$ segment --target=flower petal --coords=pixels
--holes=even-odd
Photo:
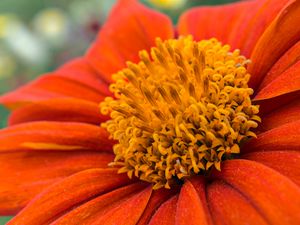
[[[300,91],[294,91],[296,92],[291,92],[286,94],[277,96],[277,97],[260,100],[257,100],[253,99],[253,102],[258,105],[260,106],[259,111],[260,116],[264,117],[265,116],[270,113],[285,106],[286,105],[298,100],[300,97]]]
[[[223,180],[244,195],[266,219],[268,223],[276,225],[295,225],[300,224],[300,188],[294,183],[286,177],[272,169],[254,161],[244,160],[228,160],[222,163],[222,172],[214,172],[214,177]]]
[[[263,79],[259,86],[259,90],[263,88],[275,79],[284,72],[290,67],[292,66],[300,60],[300,41],[299,41],[285,53],[273,66],[268,73]]]
[[[13,111],[9,118],[9,125],[35,121],[61,121],[76,122],[89,123],[97,125],[106,120],[110,117],[104,116],[100,113],[98,104],[88,101],[79,99],[69,98],[47,99],[49,100],[38,101],[24,106],[17,109]]]
[[[92,125],[81,123],[67,122],[69,123],[59,122],[30,122],[32,123],[27,123],[16,125],[0,130],[0,152],[3,152],[19,150],[80,150],[98,150],[112,152],[112,142],[108,140],[108,135],[106,131],[99,126]]]
[[[228,43],[229,39],[230,33],[234,28],[236,26],[243,22],[242,16],[243,18],[246,14],[245,11],[257,6],[256,2],[245,1],[241,2],[225,5],[218,6],[196,7],[189,10],[182,14],[179,20],[178,25],[178,30],[179,34],[183,35],[187,35],[191,34],[195,39],[199,41],[203,39],[208,39],[214,37],[221,41],[225,43],[232,44],[234,43]],[[251,16],[254,10],[250,12]]]
[[[107,225],[135,225],[139,219],[146,207],[150,197],[151,196],[152,188],[150,185],[149,187],[138,193],[137,193],[130,198],[119,203],[121,204],[114,205],[108,209],[107,210],[103,215],[96,220],[98,224]]]
[[[253,139],[249,142],[245,144],[242,149],[243,154],[244,153],[248,152],[261,151],[272,151],[285,149],[288,150],[300,150],[300,120],[294,122],[285,124],[283,125],[267,131],[258,135],[258,137]]]
[[[128,184],[130,181],[126,175],[118,175],[115,169],[89,169],[73,175],[55,184],[41,193],[7,224],[47,224],[61,213],[71,209],[78,204],[89,199],[94,196],[101,194],[122,186]]]
[[[300,186],[300,152],[298,151],[270,151],[266,152],[255,152],[244,155],[243,154],[243,158],[259,162],[271,168],[276,170],[285,176],[289,178],[299,186]]]
[[[300,90],[300,60],[280,75],[275,79],[271,81],[271,82],[258,92],[256,96],[255,95],[255,100],[262,100],[275,97],[293,92],[298,91]]]
[[[174,196],[160,206],[151,219],[151,220],[149,223],[149,225],[173,225],[175,224],[176,206],[177,208],[178,195]]]
[[[263,216],[253,207],[252,203],[248,201],[245,197],[236,190],[227,184],[218,180],[207,186],[207,195],[209,203],[210,208],[212,212],[212,215],[214,219],[214,224],[219,225],[223,225],[225,220],[226,222],[225,224],[235,225],[239,225],[244,223],[246,224],[265,225],[269,224],[263,219]]]
[[[55,98],[65,98],[70,97],[77,98],[90,101],[97,103],[101,102],[105,96],[102,96],[101,93],[77,81],[64,77],[51,74],[47,74],[49,75],[44,75],[24,86],[14,91],[8,93],[0,97],[0,102],[9,108],[14,109],[27,104],[33,102]]]
[[[59,68],[54,72],[57,75],[71,79],[86,85],[92,88],[101,93],[101,95],[107,96],[112,94],[111,93],[108,88],[108,84],[101,78],[101,74],[99,74],[89,65],[88,61],[85,58],[81,57],[83,58],[78,58],[71,61],[65,64]]]
[[[260,38],[257,43],[251,55],[252,62],[249,67],[249,71],[252,76],[251,77],[249,84],[253,88],[257,87],[263,78],[274,64],[283,54],[286,51],[299,41],[300,35],[300,28],[298,24],[300,20],[300,1],[292,0],[284,7],[278,15],[269,26]]]
[[[0,191],[0,215],[10,215],[14,214],[24,207],[28,202],[44,189],[56,182],[74,173],[91,168],[103,168],[107,167],[107,164],[113,160],[113,155],[94,152],[78,152],[74,153],[70,152],[41,152],[32,151],[28,152],[0,153],[0,160],[1,164],[0,171],[0,178],[1,182]]]
[[[145,209],[137,224],[135,225],[141,225],[148,224],[149,221],[151,217],[160,205],[168,199],[177,192],[177,187],[176,189],[175,187],[170,190],[168,189],[160,189],[153,192]]]
[[[123,187],[122,187],[107,193],[89,201],[78,207],[72,210],[66,214],[62,216],[57,220],[50,224],[53,225],[65,225],[90,224],[98,220],[102,216],[110,210],[113,206],[120,205],[123,201],[128,201],[132,196],[141,191],[142,188],[145,188],[145,184],[136,183]]]
[[[139,60],[138,56],[138,52],[144,49],[148,50],[155,44],[155,38],[160,37],[162,40],[172,38],[174,33],[170,19],[166,16],[155,11],[147,8],[135,0],[119,0],[115,7],[113,9],[105,25],[101,30],[97,39],[93,45],[88,51],[86,56],[88,60],[100,74],[103,74],[104,79],[110,83],[112,74],[125,67],[125,61],[131,61],[136,62]]]
[[[242,1],[226,5],[207,7],[200,7],[191,9],[182,15],[179,21],[178,27],[179,33],[184,35],[191,34],[195,37],[196,40],[206,39],[214,37],[225,43],[230,44],[233,49],[239,48],[242,52],[242,54],[248,57],[258,39],[280,10],[286,3],[289,0],[257,0],[255,1]]]
[[[262,119],[262,124],[259,125],[259,129],[264,131],[272,129],[285,124],[300,120],[300,100],[295,100],[297,101],[293,101],[287,105],[284,105],[276,110],[271,111],[270,113],[263,116]]]
[[[207,211],[205,206],[207,202],[203,202],[198,193],[196,189],[191,182],[187,180],[183,186],[180,192],[179,197],[177,204],[176,219],[176,225],[187,225],[185,224],[194,225],[200,225],[198,224],[206,225],[211,224],[208,217]]]

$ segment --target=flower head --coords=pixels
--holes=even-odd
[[[299,79],[300,29],[296,25],[300,20],[300,1],[265,0],[247,1],[215,7],[194,8],[184,13],[181,17],[175,31],[169,19],[164,15],[147,8],[134,0],[119,0],[96,40],[84,56],[74,60],[51,73],[43,76],[19,89],[1,97],[0,101],[12,110],[8,127],[0,131],[0,178],[4,185],[0,188],[0,213],[5,214],[17,214],[11,224],[173,224],[300,224],[300,194],[299,166],[300,160]]]

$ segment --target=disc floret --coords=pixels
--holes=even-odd
[[[250,97],[254,91],[246,85],[251,77],[246,68],[250,61],[240,54],[239,50],[230,51],[230,45],[223,45],[215,39],[205,40],[199,42],[193,41],[192,36],[164,41],[157,39],[156,46],[151,49],[150,55],[145,51],[140,52],[140,62],[136,64],[128,62],[127,68],[113,75],[114,83],[110,85],[110,89],[114,94],[114,98],[108,97],[100,105],[102,114],[110,114],[111,119],[102,124],[117,143],[114,147],[115,158],[111,165],[120,166],[119,173],[126,172],[130,178],[134,175],[140,179],[154,184],[153,188],[157,189],[163,187],[168,188],[177,180],[207,171],[214,167],[219,170],[221,169],[221,161],[239,153],[241,143],[256,135],[251,129],[256,128],[260,119],[257,115],[259,106],[252,104]]]

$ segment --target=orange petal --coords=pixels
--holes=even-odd
[[[272,112],[273,111],[283,107],[287,104],[288,104],[300,98],[300,91],[295,91],[297,92],[292,92],[272,98],[260,100],[253,100],[254,103],[260,105],[259,112],[260,116],[264,117],[266,115]]]
[[[300,90],[300,61],[291,66],[291,67],[287,70],[280,75],[275,79],[271,81],[271,82],[258,92],[256,96],[255,95],[255,100],[261,100],[275,97]]]
[[[220,181],[216,181],[207,186],[207,196],[214,221],[214,225],[221,225],[226,224],[235,225],[246,224],[265,225],[269,224],[263,219],[263,216],[256,209],[245,197],[236,190],[230,186]],[[226,221],[226,223],[223,222]]]
[[[73,59],[73,60],[65,64],[56,70],[54,73],[56,75],[62,76],[86,85],[87,86],[95,90],[105,96],[107,95],[111,95],[111,93],[108,88],[108,84],[101,78],[101,74],[99,74],[91,67],[86,59],[82,57],[82,58]]]
[[[243,158],[259,162],[269,167],[278,171],[285,176],[289,178],[299,186],[300,186],[300,152],[298,151],[270,151],[266,152],[255,152],[244,155],[243,154]]]
[[[85,203],[77,208],[62,216],[57,220],[50,224],[53,225],[64,225],[91,224],[104,214],[110,209],[114,206],[118,205],[127,200],[137,193],[141,191],[141,189],[145,187],[145,185],[140,183],[136,183],[112,191]]]
[[[149,221],[151,217],[160,205],[168,199],[177,192],[177,187],[176,189],[175,187],[170,190],[168,189],[160,189],[152,192],[152,194],[147,206],[144,211],[137,224],[137,225],[141,225],[148,224]]]
[[[32,102],[50,99],[55,98],[65,98],[70,97],[77,98],[90,101],[97,103],[101,102],[105,96],[102,96],[101,93],[77,81],[64,77],[51,74],[47,74],[49,75],[44,75],[24,86],[14,91],[8,93],[0,97],[0,103],[3,104],[12,109],[19,107]]]
[[[197,191],[191,182],[187,180],[183,186],[180,192],[179,197],[177,204],[176,219],[176,225],[197,225],[201,224],[202,225],[206,225],[210,224],[207,217],[207,212],[204,206],[205,203],[202,202],[197,192]]]
[[[63,150],[89,150],[112,151],[112,142],[108,140],[108,135],[106,131],[99,126],[92,125],[81,123],[67,122],[69,123],[59,122],[30,122],[32,123],[27,123],[16,125],[0,130],[0,144],[1,142],[0,151],[5,151],[3,152],[18,150]]]
[[[236,27],[240,25],[240,23],[245,22],[242,18],[246,16],[245,12],[248,8],[247,12],[251,14],[255,12],[255,10],[250,11],[248,10],[258,7],[256,2],[245,1],[226,5],[205,7],[196,7],[191,9],[187,11],[180,17],[178,25],[178,30],[179,34],[183,35],[187,35],[192,34],[196,40],[208,39],[214,37],[223,42],[224,43],[234,45],[234,43],[229,43],[229,37],[232,30]]]
[[[257,0],[255,1],[243,1],[226,5],[210,7],[200,7],[191,9],[182,15],[179,21],[178,27],[179,33],[184,35],[191,34],[195,37],[196,40],[207,39],[213,37],[217,38],[225,44],[230,44],[233,49],[240,48],[243,55],[249,56],[255,44],[263,32],[280,10],[285,5],[288,0]]]
[[[300,19],[300,1],[292,0],[284,7],[278,15],[269,26],[260,38],[255,47],[251,55],[252,62],[249,67],[249,71],[252,76],[249,85],[252,87],[257,87],[263,78],[268,72],[270,69],[281,56],[299,40],[300,34],[300,27],[298,26]]]
[[[252,3],[256,5],[251,10],[254,13],[247,13],[251,9],[248,8],[243,19],[242,17],[238,27],[236,27],[235,31],[232,31],[232,34],[236,34],[230,38],[230,42],[237,43],[236,48],[241,48],[242,54],[246,56],[250,56],[252,51],[259,39],[267,28],[271,24],[278,14],[285,6],[290,0],[258,0]],[[251,7],[251,5],[248,6]]]
[[[61,121],[76,122],[89,123],[93,124],[98,125],[109,118],[107,116],[103,116],[99,111],[99,107],[98,104],[88,101],[79,99],[69,98],[54,98],[49,100],[39,101],[23,106],[13,111],[9,118],[9,125],[12,125],[26,122],[39,121]]]
[[[242,151],[243,153],[247,152],[262,151],[270,151],[286,149],[287,150],[300,150],[300,120],[294,122],[285,124],[283,125],[267,131],[258,135],[257,138],[252,139],[251,141],[247,143],[243,146]]]
[[[126,175],[118,175],[115,169],[89,169],[91,170],[86,170],[73,175],[55,184],[41,193],[33,200],[17,215],[7,224],[47,224],[62,213],[73,208],[75,206],[93,197],[122,186],[128,184],[130,181]]]
[[[300,120],[300,101],[296,100],[287,105],[284,105],[276,110],[272,111],[271,113],[267,114],[262,117],[262,124],[259,125],[259,129],[264,131],[272,129],[279,126],[299,120]]]
[[[103,154],[95,152],[48,152],[41,152],[32,151],[28,152],[0,153],[0,160],[1,164],[0,171],[0,178],[1,182],[0,191],[0,215],[10,215],[14,214],[24,207],[26,204],[40,192],[54,183],[74,173],[91,168],[103,168],[107,167],[107,164],[113,160],[113,154]]]
[[[135,62],[139,61],[138,54],[139,51],[144,49],[149,50],[155,43],[155,38],[160,37],[162,40],[172,38],[174,33],[170,19],[166,16],[162,14],[147,8],[135,0],[119,0],[113,9],[105,25],[101,30],[97,39],[93,45],[88,51],[86,56],[89,61],[100,74],[103,74],[103,76],[107,82],[111,82],[111,75],[126,66],[125,61],[131,61]]]
[[[177,208],[178,195],[174,196],[160,206],[151,219],[151,220],[149,223],[149,225],[173,225],[175,224],[176,206]]]
[[[300,188],[288,178],[272,169],[254,161],[244,160],[228,160],[222,163],[222,171],[214,173],[214,177],[223,180],[231,186],[236,189],[247,198],[264,217],[269,224],[280,225],[296,225],[300,224]]]
[[[277,78],[280,75],[300,60],[300,41],[299,41],[285,53],[274,65],[270,70],[266,76],[264,77],[262,82],[260,83],[259,90],[261,89]]]
[[[137,193],[131,197],[122,201],[118,204],[108,208],[104,214],[95,220],[98,224],[107,225],[135,225],[139,219],[146,207],[150,197],[151,196],[152,188],[150,185],[149,187],[138,193]]]

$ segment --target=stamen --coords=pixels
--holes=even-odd
[[[128,61],[127,68],[113,75],[115,83],[111,84],[110,89],[114,94],[115,98],[108,97],[100,105],[101,113],[110,114],[111,119],[101,124],[110,134],[111,138],[118,142],[114,146],[115,160],[108,165],[119,167],[119,173],[126,173],[131,178],[135,176],[144,181],[153,183],[153,189],[164,188],[169,188],[179,180],[198,174],[204,174],[213,168],[221,170],[223,161],[240,152],[240,145],[247,140],[256,136],[252,130],[256,128],[261,119],[258,115],[259,107],[252,104],[250,97],[254,91],[246,85],[250,78],[246,68],[249,61],[236,50],[229,52],[230,46],[222,44],[215,39],[205,40],[198,42],[193,41],[192,36],[164,41],[157,39],[156,43],[157,47],[151,48],[151,54],[145,51],[140,52],[140,62],[136,64]]]

